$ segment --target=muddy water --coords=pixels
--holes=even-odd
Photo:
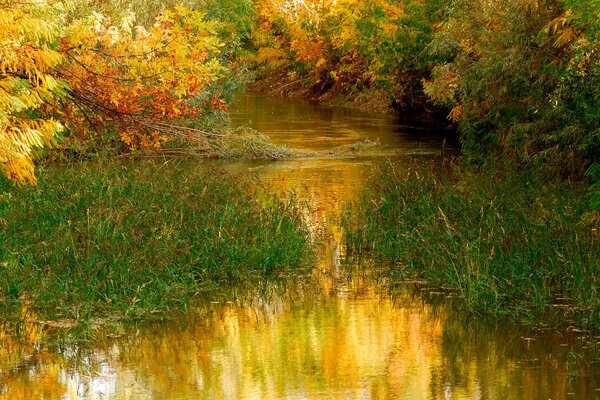
[[[300,149],[311,150],[327,150],[340,146],[355,143],[366,139],[380,142],[381,146],[378,151],[379,156],[399,154],[436,154],[440,152],[445,140],[447,149],[456,149],[458,145],[457,140],[447,131],[407,126],[396,122],[393,116],[363,112],[348,108],[332,107],[285,98],[267,98],[259,94],[248,94],[239,98],[231,114],[233,126],[249,126],[270,137],[280,144]]]
[[[200,304],[185,317],[132,329],[111,331],[108,338],[80,345],[57,342],[38,326],[24,326],[20,340],[0,336],[0,399],[469,399],[600,399],[600,365],[587,348],[592,344],[588,338],[538,330],[528,330],[465,315],[448,295],[426,287],[410,286],[392,294],[385,290],[386,282],[377,273],[378,266],[359,268],[345,260],[338,218],[344,203],[358,198],[368,166],[393,158],[400,160],[407,154],[429,156],[442,152],[445,133],[398,126],[392,118],[292,101],[250,95],[243,97],[233,113],[233,124],[247,124],[272,137],[277,143],[312,150],[324,150],[366,139],[379,140],[383,146],[373,155],[349,158],[325,158],[267,163],[233,163],[225,166],[234,174],[252,174],[275,193],[294,191],[299,199],[308,205],[306,215],[318,253],[313,273],[294,282],[253,284],[251,288],[238,288],[222,300]],[[447,139],[444,151],[452,151],[452,141]]]

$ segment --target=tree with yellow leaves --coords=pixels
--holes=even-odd
[[[53,48],[58,33],[57,16],[52,8],[45,2],[20,2],[9,0],[0,2],[0,171],[13,180],[20,183],[35,183],[33,157],[37,149],[51,144],[55,135],[63,129],[62,125],[54,119],[43,117],[43,109],[65,94],[66,87],[63,81],[55,79],[53,70],[62,61],[62,55]]]
[[[109,17],[96,13],[89,17],[71,23],[61,41],[61,49],[66,59],[57,72],[70,85],[69,102],[64,109],[64,117],[71,131],[85,138],[93,130],[102,132],[107,129],[116,129],[122,141],[130,148],[159,148],[161,143],[173,137],[187,137],[192,132],[184,127],[188,121],[198,118],[204,111],[224,108],[224,103],[216,96],[205,97],[202,92],[223,76],[224,68],[215,57],[221,45],[217,36],[215,23],[206,21],[203,13],[192,11],[183,7],[176,7],[171,11],[162,12],[149,29],[134,25],[133,17],[124,19],[120,24],[113,23]]]
[[[209,91],[224,74],[225,69],[217,58],[221,46],[215,22],[208,21],[203,13],[179,7],[160,13],[151,27],[136,26],[134,13],[126,13],[120,22],[98,12],[80,18],[64,17],[61,3],[0,1],[0,171],[10,179],[20,183],[35,183],[33,158],[39,149],[52,145],[57,134],[64,130],[66,135],[87,141],[93,134],[101,136],[116,133],[128,149],[158,148],[166,141],[174,138],[204,145],[207,141],[207,133],[190,128],[202,114],[227,108],[217,89]]]

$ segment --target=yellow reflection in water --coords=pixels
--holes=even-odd
[[[81,360],[95,367],[85,371],[75,369],[63,358],[44,352],[2,381],[1,399],[113,398],[118,399],[358,399],[476,399],[564,398],[570,390],[580,394],[580,398],[594,398],[593,380],[583,385],[571,385],[561,357],[548,356],[538,348],[529,350],[518,340],[512,343],[509,335],[494,336],[490,331],[469,329],[452,318],[453,312],[447,304],[436,306],[424,304],[420,298],[407,292],[394,299],[382,294],[365,274],[345,281],[334,293],[324,293],[318,298],[297,298],[297,302],[286,300],[286,294],[265,300],[258,296],[245,304],[219,304],[204,312],[193,313],[181,320],[151,326],[129,336],[101,343]],[[526,366],[526,359],[542,358]]]
[[[62,366],[58,357],[54,354],[47,353],[42,344],[44,330],[42,325],[34,322],[35,317],[26,305],[20,309],[21,318],[24,322],[18,331],[18,336],[13,335],[14,327],[0,323],[0,400],[61,398],[66,390],[66,386],[61,379]]]
[[[134,343],[127,343],[127,358],[136,364],[129,367],[137,373],[122,374],[117,388],[129,387],[157,398],[226,398],[237,399],[318,398],[336,399],[389,398],[393,395],[410,394],[425,399],[430,383],[430,369],[440,361],[439,346],[441,327],[439,319],[426,310],[406,308],[400,311],[394,308],[389,299],[374,299],[366,294],[357,298],[336,297],[317,307],[295,310],[288,309],[257,317],[256,311],[225,307],[204,327],[192,331],[188,330],[160,338],[146,335]],[[118,389],[114,394],[117,398],[126,397],[126,393]]]

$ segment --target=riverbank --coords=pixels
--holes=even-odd
[[[320,87],[312,82],[308,78],[290,79],[284,70],[267,75],[259,76],[253,81],[248,83],[248,89],[254,91],[260,92],[270,96],[283,96],[314,101],[318,101],[321,104],[356,108],[361,110],[386,114],[391,115],[397,115],[397,111],[392,106],[392,99],[390,93],[382,90],[371,90],[360,93],[348,94],[343,94],[342,91],[334,87],[328,88]]]
[[[513,318],[550,324],[564,324],[583,330],[596,330],[600,328],[600,303],[598,295],[600,284],[600,245],[597,226],[581,220],[589,208],[587,186],[567,181],[552,182],[532,173],[489,169],[485,172],[457,166],[439,168],[432,165],[411,169],[390,165],[378,170],[362,198],[345,217],[346,239],[349,254],[356,256],[374,257],[390,266],[389,274],[395,282],[410,279],[424,280],[428,286],[454,288],[467,309],[473,312],[509,315]]]
[[[150,319],[187,307],[194,297],[248,277],[284,275],[306,267],[310,254],[307,232],[295,202],[282,203],[274,199],[263,201],[248,191],[261,192],[244,181],[229,177],[224,171],[193,162],[147,160],[131,162],[91,162],[48,166],[39,172],[39,182],[36,188],[18,188],[3,180],[0,184],[0,302],[7,310],[3,315],[19,317],[23,307],[28,308],[29,318],[61,326],[68,326],[92,320],[114,319],[119,320]]]
[[[395,100],[392,92],[381,89],[367,89],[359,91],[349,92],[335,86],[331,87],[322,87],[307,79],[290,79],[285,72],[282,71],[263,76],[259,76],[247,85],[249,90],[259,92],[269,96],[283,96],[300,99],[319,102],[319,104],[356,109],[364,111],[394,116],[399,122],[421,126],[435,127],[449,129],[455,129],[456,125],[447,119],[448,110],[430,105],[428,109],[420,103],[411,108],[399,105]]]

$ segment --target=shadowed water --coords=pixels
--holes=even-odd
[[[231,116],[235,125],[247,124],[272,137],[275,142],[297,148],[322,151],[364,139],[379,140],[383,146],[373,154],[348,158],[322,158],[277,162],[229,163],[225,167],[235,174],[250,174],[275,193],[295,192],[298,200],[307,204],[305,216],[318,254],[312,274],[289,282],[257,282],[224,294],[220,300],[201,302],[186,315],[172,320],[107,333],[108,337],[85,344],[63,344],[38,325],[22,326],[20,338],[0,335],[0,399],[427,399],[600,399],[600,363],[588,350],[600,339],[536,329],[521,329],[499,321],[488,321],[461,313],[458,300],[450,293],[411,284],[390,294],[380,266],[359,267],[346,258],[341,243],[340,213],[345,203],[358,198],[369,166],[391,158],[400,159],[406,154],[431,156],[441,153],[446,133],[403,127],[389,117],[283,99],[270,99],[251,94],[243,97]],[[449,138],[445,146],[450,151],[456,147]]]
[[[231,118],[234,126],[249,126],[272,138],[276,143],[303,150],[329,150],[336,147],[350,144],[365,140],[378,141],[382,146],[377,151],[378,156],[399,155],[439,154],[444,146],[451,151],[458,148],[457,137],[448,131],[417,127],[400,124],[394,116],[364,112],[353,109],[327,106],[285,98],[268,98],[260,94],[249,93],[237,100],[235,107],[231,111]]]

